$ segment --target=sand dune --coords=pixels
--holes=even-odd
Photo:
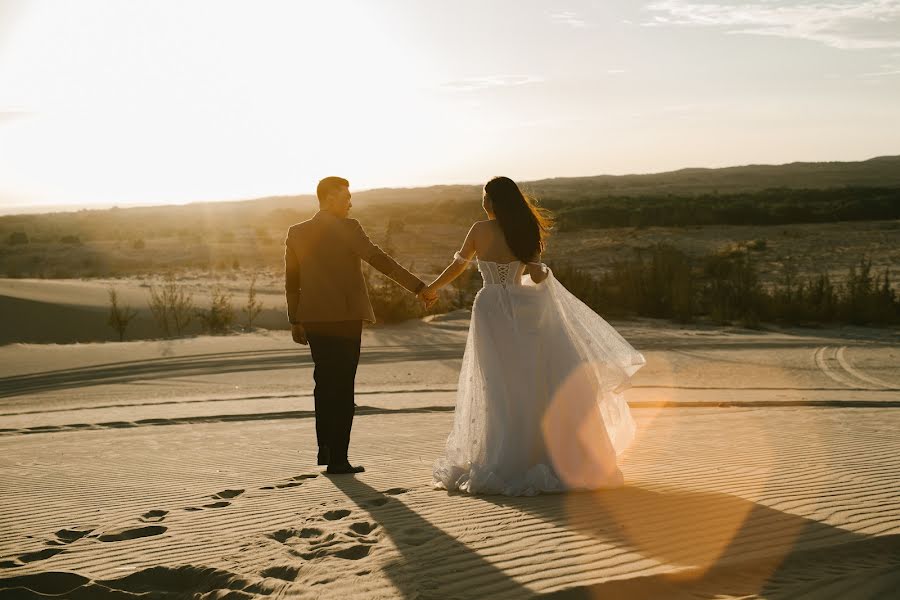
[[[900,561],[900,501],[893,493],[900,469],[896,414],[862,409],[704,409],[636,410],[642,436],[623,462],[629,485],[621,490],[519,499],[455,496],[429,489],[430,460],[440,449],[451,418],[447,412],[360,415],[354,439],[354,456],[371,469],[357,478],[326,477],[311,467],[312,420],[262,421],[96,431],[76,431],[3,439],[4,472],[20,484],[3,491],[2,587],[9,598],[16,586],[37,591],[67,588],[86,597],[115,597],[109,589],[135,593],[149,589],[201,593],[237,588],[251,595],[346,597],[520,597],[553,591],[567,597],[631,597],[640,593],[791,597],[803,590],[824,597],[878,597],[897,584]],[[846,578],[867,583],[846,590]],[[34,498],[41,498],[41,511],[33,510]]]
[[[285,331],[228,337],[74,345],[7,345],[0,354],[0,598],[76,598],[525,598],[540,594],[561,598],[886,598],[900,585],[900,441],[899,352],[889,332],[847,330],[740,332],[722,328],[678,329],[647,320],[623,324],[622,331],[651,359],[628,394],[639,426],[637,440],[622,458],[626,487],[602,492],[518,498],[457,496],[430,488],[430,467],[449,431],[467,315],[461,314],[420,323],[366,330],[351,457],[368,468],[358,477],[326,476],[315,466],[309,350],[291,344]]]
[[[0,314],[16,316],[4,319],[0,334],[0,344],[17,343],[68,343],[118,340],[118,335],[107,323],[109,307],[108,290],[112,287],[116,289],[121,303],[137,311],[137,315],[126,331],[126,340],[159,338],[161,334],[148,307],[149,285],[161,281],[130,278],[103,280],[65,280],[0,279]],[[254,322],[254,326],[273,329],[287,329],[283,293],[260,290],[258,300],[263,303],[263,310]],[[205,279],[180,282],[193,294],[196,307],[205,307],[209,304],[211,282]],[[242,281],[233,285],[233,305],[236,312],[236,326],[245,321],[239,309],[246,301],[248,283]],[[185,332],[192,334],[200,333],[200,325],[195,319]]]

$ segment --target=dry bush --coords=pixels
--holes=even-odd
[[[231,303],[232,295],[219,285],[217,285],[213,288],[210,309],[197,309],[196,314],[200,321],[204,332],[215,335],[228,334],[234,321],[234,310]]]
[[[109,309],[108,324],[116,331],[119,336],[119,341],[124,341],[125,333],[130,322],[137,316],[137,312],[128,305],[124,306],[119,306],[117,291],[112,287],[108,289],[109,299]]]
[[[254,272],[251,278],[250,283],[247,302],[242,309],[242,312],[246,315],[247,321],[247,329],[252,330],[254,320],[262,310],[263,306],[261,302],[257,298],[256,286],[257,276]]]
[[[149,289],[150,299],[148,304],[155,321],[165,337],[170,337],[173,331],[178,336],[182,335],[193,319],[193,295],[176,283],[173,277],[169,276],[161,287],[151,285]]]

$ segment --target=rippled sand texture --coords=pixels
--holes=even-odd
[[[883,340],[778,334],[659,330],[637,323],[622,330],[651,360],[630,393],[640,434],[621,462],[628,485],[618,490],[525,498],[455,496],[430,488],[431,462],[441,449],[452,420],[453,382],[465,331],[450,324],[432,326],[430,345],[414,346],[423,333],[414,327],[367,331],[351,456],[368,470],[359,476],[326,476],[315,464],[308,355],[279,338],[198,339],[160,349],[146,343],[88,346],[69,356],[69,348],[34,346],[0,349],[6,371],[0,382],[0,598],[97,598],[180,597],[225,598],[522,598],[540,593],[563,598],[887,598],[900,588],[900,424],[896,346]]]

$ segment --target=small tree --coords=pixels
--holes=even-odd
[[[256,283],[257,279],[257,275],[254,273],[251,278],[247,301],[246,305],[242,308],[242,312],[246,315],[247,321],[247,329],[251,330],[253,326],[253,321],[259,314],[263,307],[262,303],[257,300]]]
[[[119,341],[124,341],[125,332],[130,322],[137,316],[137,312],[129,306],[119,306],[117,291],[113,288],[109,288],[109,309],[108,324],[119,334]]]

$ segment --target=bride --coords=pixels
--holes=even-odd
[[[426,290],[435,292],[458,277],[471,263],[476,263],[485,283],[476,296],[459,381],[453,426],[443,455],[433,464],[434,486],[476,494],[534,495],[543,492],[592,489],[621,485],[624,479],[615,459],[634,438],[635,425],[621,392],[646,360],[603,319],[565,289],[540,260],[550,223],[547,213],[533,205],[510,178],[496,176],[483,187],[483,207],[488,219],[474,223],[454,260]]]

